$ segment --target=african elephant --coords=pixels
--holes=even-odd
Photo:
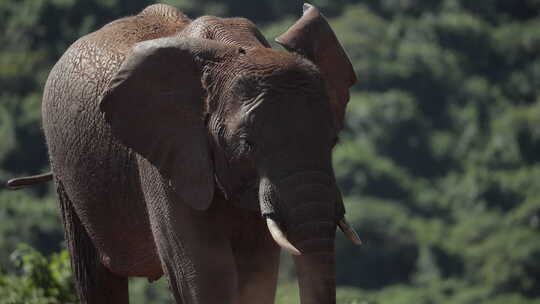
[[[82,303],[128,303],[128,277],[139,276],[155,280],[166,274],[176,303],[274,303],[280,246],[293,254],[299,280],[301,303],[335,303],[334,237],[337,225],[356,243],[360,240],[344,219],[345,211],[331,163],[332,150],[342,126],[350,87],[357,81],[351,64],[328,23],[315,7],[305,4],[303,16],[287,31],[276,39],[287,51],[274,50],[251,21],[246,19],[205,16],[192,20],[170,5],[158,4],[147,7],[139,14],[114,21],[76,41],[53,67],[45,86],[42,107],[43,125],[79,298]]]

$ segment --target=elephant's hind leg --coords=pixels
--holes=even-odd
[[[62,184],[61,181],[57,180],[57,189],[67,245],[69,250],[71,260],[72,270],[75,277],[76,289],[81,303],[86,304],[105,304],[109,303],[122,304],[129,304],[128,285],[128,278],[117,276],[104,267],[95,248],[86,231],[82,225]]]

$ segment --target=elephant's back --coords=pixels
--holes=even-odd
[[[56,178],[60,179],[82,222],[106,262],[115,273],[129,275],[159,276],[162,271],[156,254],[141,190],[136,155],[114,138],[98,107],[100,96],[134,44],[140,41],[169,36],[180,31],[190,21],[182,13],[170,13],[170,6],[155,5],[147,8],[139,15],[117,20],[75,42],[64,54],[50,72],[44,91],[42,107],[43,124],[51,161],[52,170]]]
[[[45,94],[44,99],[48,102],[54,102],[58,100],[45,96],[50,92],[54,97],[60,94],[68,94],[85,93],[84,100],[97,103],[97,99],[121,65],[127,55],[135,44],[142,41],[160,38],[174,35],[182,31],[191,21],[188,17],[174,7],[163,4],[156,4],[146,8],[138,15],[122,18],[105,25],[101,29],[83,36],[72,44],[59,60],[50,72],[45,88]]]

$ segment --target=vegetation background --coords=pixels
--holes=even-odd
[[[345,197],[349,218],[366,243],[355,248],[340,236],[337,241],[337,262],[338,303],[416,303],[496,303],[507,304],[540,303],[540,0],[312,0],[328,18],[348,53],[359,77],[359,83],[354,86],[341,143],[336,147],[334,161],[338,180]],[[81,36],[119,17],[139,13],[151,0],[0,0],[0,179],[48,170],[47,154],[40,125],[40,104],[43,84],[51,67],[71,43]],[[50,185],[17,192],[0,189],[0,303],[75,303],[67,253],[63,249],[63,235],[57,209],[54,189]],[[248,17],[259,25],[270,41],[298,19],[302,2],[287,0],[171,0],[163,1],[182,9],[193,18],[205,14]],[[130,282],[132,302],[137,303],[171,303],[164,279],[151,285],[140,278]],[[298,303],[294,271],[286,256],[282,268],[277,304]]]

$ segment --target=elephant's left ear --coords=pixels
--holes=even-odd
[[[105,115],[106,121],[110,126],[114,135],[123,143],[144,157],[157,168],[163,177],[167,179],[174,190],[183,201],[199,211],[209,207],[214,195],[214,172],[209,149],[207,132],[203,120],[203,101],[204,94],[200,78],[200,72],[196,62],[200,54],[212,50],[213,44],[206,41],[192,39],[163,38],[138,43],[133,48],[103,94],[100,101],[100,109]]]
[[[333,112],[337,128],[342,130],[346,106],[349,99],[349,89],[357,80],[351,63],[333,31],[327,21],[317,8],[311,5],[306,3],[303,8],[303,16],[283,34],[276,38],[277,42],[290,51],[296,52],[306,57],[315,63],[319,68],[322,74]]]

